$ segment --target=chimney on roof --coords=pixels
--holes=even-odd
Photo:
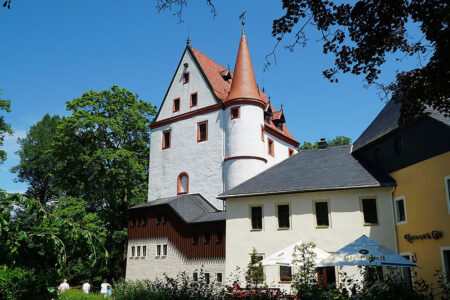
[[[327,149],[328,145],[326,140],[325,138],[321,138],[319,142],[318,143],[318,149]]]

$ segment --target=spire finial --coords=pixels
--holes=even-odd
[[[283,111],[283,104],[281,104],[281,111]]]
[[[239,17],[240,21],[241,19],[242,29],[242,34],[245,34],[244,30],[245,22],[245,17],[246,11],[244,11]]]
[[[191,40],[190,39],[190,25],[188,25],[188,30],[187,35],[186,44],[189,45]]]

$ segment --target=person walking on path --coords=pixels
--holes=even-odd
[[[60,284],[58,288],[59,292],[61,292],[61,293],[69,289],[70,287],[68,283],[67,284],[67,279],[65,279],[64,278],[63,283]]]
[[[108,281],[105,279],[104,278],[102,285],[101,283],[101,288],[100,293],[105,296],[103,297],[106,298],[108,294],[108,287],[110,287],[110,284],[106,282]]]
[[[89,282],[89,280],[85,280],[87,281],[82,285],[82,289],[84,293],[88,294],[90,290],[91,286]]]

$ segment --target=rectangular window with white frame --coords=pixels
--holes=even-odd
[[[375,197],[370,197],[372,198],[366,197],[368,198],[360,198],[360,204],[363,222],[364,225],[369,226],[378,225],[378,219],[377,202]]]
[[[448,284],[450,284],[450,246],[440,247],[441,252],[442,264],[442,269],[444,274],[445,282]]]
[[[444,178],[445,180],[446,199],[447,199],[448,214],[450,214],[450,175],[449,175]]]
[[[157,245],[156,254],[157,257],[161,256],[161,245]]]
[[[394,199],[395,207],[396,219],[396,223],[399,224],[406,224],[407,222],[406,208],[405,197],[403,196],[401,196]]]
[[[330,218],[331,220],[329,205],[329,200],[313,200],[313,213],[315,217],[315,224],[316,228],[326,228],[330,227]]]
[[[163,247],[163,256],[167,256],[167,244],[164,244]]]

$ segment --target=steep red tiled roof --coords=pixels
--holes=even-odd
[[[201,67],[212,87],[217,98],[225,102],[231,87],[231,79],[227,81],[221,76],[222,72],[228,70],[193,47],[192,46],[188,46],[194,55]]]
[[[272,119],[276,120],[280,119],[282,115],[282,111],[277,111],[273,112],[273,114]]]
[[[232,79],[226,80],[222,77],[222,73],[223,75],[227,69],[216,62],[198,50],[191,46],[188,46],[192,52],[208,80],[217,98],[223,102],[227,101],[228,95],[231,89]],[[285,124],[283,124],[283,130],[278,129],[272,121],[271,119],[268,125],[267,123],[264,124],[274,130],[280,134],[285,136],[290,139],[297,141],[290,133]],[[270,105],[271,109],[276,113],[266,94],[260,90],[258,90],[259,94],[259,99],[266,103],[266,104]],[[234,74],[230,71],[232,78]]]
[[[259,91],[254,74],[252,63],[248,46],[245,34],[243,29],[239,47],[238,54],[236,60],[233,79],[230,92],[227,98],[227,100],[247,98],[254,99],[259,99],[260,95]]]

